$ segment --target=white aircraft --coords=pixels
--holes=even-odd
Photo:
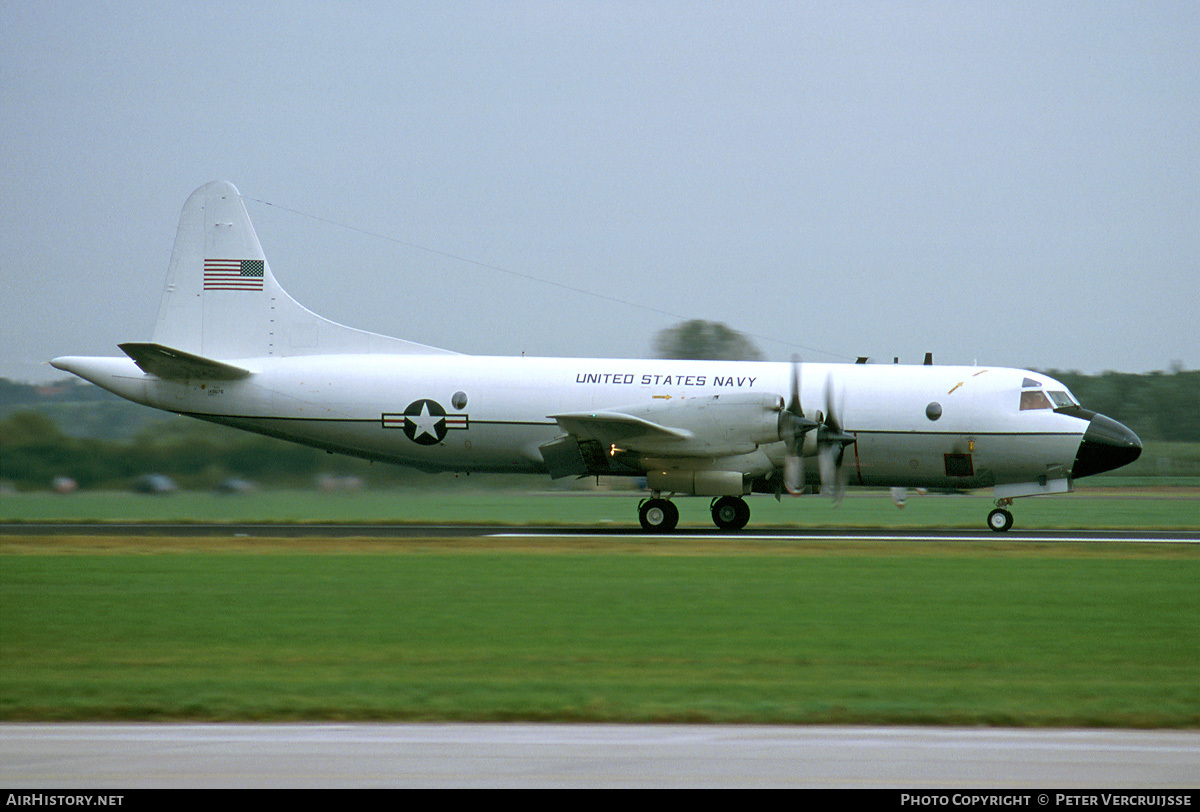
[[[821,488],[839,498],[847,484],[891,488],[899,505],[907,488],[954,489],[994,488],[997,507],[986,520],[999,532],[1012,527],[1011,502],[1019,496],[1071,492],[1074,479],[1123,466],[1139,457],[1142,444],[1132,431],[1110,418],[1085,410],[1060,382],[1032,371],[985,367],[891,365],[504,357],[466,355],[342,326],[307,311],[283,291],[270,269],[237,188],[215,181],[193,192],[183,209],[152,341],[120,344],[127,357],[59,357],[50,363],[140,404],[336,452],[433,471],[541,473],[557,478],[572,476],[644,477],[651,495],[638,506],[644,529],[669,533],[679,520],[671,496],[709,496],[715,525],[731,531],[746,526],[750,512],[745,497],[753,492],[796,494]]]

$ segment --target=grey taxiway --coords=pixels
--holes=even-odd
[[[0,724],[0,787],[41,789],[236,788],[522,787],[526,788],[621,787],[767,787],[1033,790],[1037,788],[1184,789],[1200,788],[1200,731],[1026,730],[1006,729],[659,725],[457,724]]]

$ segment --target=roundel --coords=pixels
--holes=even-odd
[[[404,411],[404,433],[417,444],[432,445],[442,441],[447,433],[446,412],[442,406],[434,400],[420,399],[410,404]]]

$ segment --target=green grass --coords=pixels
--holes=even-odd
[[[111,492],[84,492],[63,496],[47,493],[7,494],[0,498],[0,519],[9,521],[86,520],[176,521],[447,522],[637,527],[637,493],[514,492],[473,489],[465,486],[456,491],[384,490],[332,494],[303,491],[269,491],[248,495],[226,496],[197,492],[183,492],[168,496],[148,496]],[[835,507],[828,498],[810,496],[777,501],[769,496],[751,496],[751,529],[764,526],[929,527],[960,527],[982,529],[993,499],[987,494],[962,496],[912,495],[904,509],[896,509],[886,492],[852,494]],[[1098,528],[1143,528],[1200,529],[1200,489],[1132,491],[1094,488],[1070,494],[1017,500],[1013,507],[1017,529]],[[712,527],[707,498],[679,498],[682,526]]]
[[[1195,547],[1010,543],[866,545],[691,540],[579,545],[553,540],[531,542],[243,541],[108,540],[52,539],[10,539],[0,544],[0,719],[341,719],[546,720],[1144,726],[1200,727],[1200,552]]]

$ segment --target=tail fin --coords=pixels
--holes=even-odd
[[[189,197],[182,212],[153,337],[154,344],[211,359],[355,353],[447,353],[451,352],[340,325],[318,316],[297,303],[276,283],[238,190],[231,183],[215,181],[202,186]]]

